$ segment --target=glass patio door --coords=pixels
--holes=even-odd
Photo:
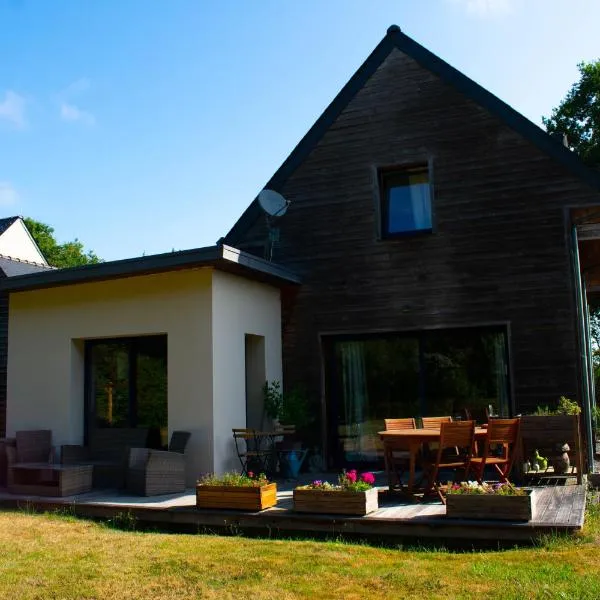
[[[452,330],[441,330],[367,336],[328,338],[325,342],[325,353],[328,358],[327,379],[327,407],[329,454],[335,466],[376,465],[383,461],[382,446],[377,432],[384,429],[384,418],[395,418],[450,415],[463,417],[467,408],[476,416],[483,415],[487,406],[504,415],[509,415],[509,391],[506,330],[498,328],[468,328]]]

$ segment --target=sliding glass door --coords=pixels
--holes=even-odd
[[[327,360],[327,403],[330,455],[338,466],[380,463],[382,459],[382,448],[377,432],[384,429],[384,418],[392,418],[451,415],[464,417],[466,409],[476,418],[481,418],[489,404],[500,414],[509,414],[509,404],[506,330],[498,328],[445,330],[365,336],[330,337],[323,341]]]
[[[160,448],[166,444],[167,428],[167,335],[128,338],[96,340],[86,342],[86,417],[88,434],[93,428],[149,428],[149,445]]]

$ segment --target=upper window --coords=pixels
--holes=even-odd
[[[381,214],[382,218],[382,233],[383,237],[414,232],[432,231],[431,192],[430,188],[429,173],[427,166],[418,166],[409,168],[384,170],[380,172]]]

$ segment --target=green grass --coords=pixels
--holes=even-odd
[[[454,552],[440,547],[414,547],[394,548],[337,541],[277,540],[211,535],[190,535],[129,531],[135,524],[125,515],[105,524],[79,520],[68,514],[37,515],[27,512],[0,512],[0,598],[5,600],[60,599],[146,599],[229,598],[238,597],[283,599],[308,597],[357,599],[374,598],[498,598],[503,600],[529,598],[598,598],[600,587],[600,508],[594,506],[589,509],[585,532],[574,538],[548,537],[534,547],[489,551]]]

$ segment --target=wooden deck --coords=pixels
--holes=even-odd
[[[292,508],[292,490],[283,488],[278,493],[278,506],[258,513],[224,510],[196,509],[195,492],[149,498],[130,496],[113,491],[99,491],[63,498],[50,498],[10,494],[0,489],[0,508],[24,508],[43,511],[67,509],[74,514],[94,518],[109,518],[128,512],[138,521],[159,527],[184,526],[192,527],[195,531],[222,530],[280,534],[296,532],[390,538],[433,538],[481,541],[526,542],[550,533],[575,533],[583,527],[586,495],[584,485],[538,488],[538,509],[529,523],[487,520],[483,521],[448,519],[443,505],[439,502],[409,502],[380,492],[380,510],[363,517],[352,517],[295,513]]]

